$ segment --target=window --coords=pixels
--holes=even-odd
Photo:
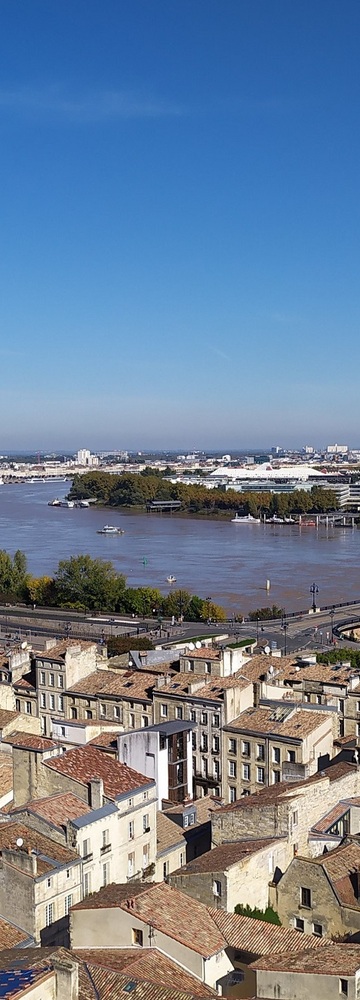
[[[109,830],[110,829],[106,829],[102,831],[102,849],[110,847]]]
[[[220,749],[220,740],[218,736],[214,736],[213,739],[212,744],[212,748],[215,753],[219,753]]]
[[[213,763],[213,769],[214,777],[217,779],[219,779],[220,773],[220,764],[219,760],[215,759]]]
[[[149,795],[148,790],[145,790],[143,794],[143,800],[148,800]]]
[[[360,712],[360,701],[357,701],[357,712]]]
[[[214,713],[212,717],[212,723],[213,727],[218,728],[219,728],[220,722],[220,716],[218,713]]]
[[[183,718],[183,711],[182,707],[178,706],[176,708],[176,718],[180,720]]]
[[[104,887],[109,884],[110,878],[110,866],[109,862],[105,862],[102,866],[102,886],[105,886]]]
[[[53,903],[48,903],[50,904],[46,904],[45,911],[45,923],[47,927],[51,925],[53,922]]]
[[[266,760],[265,759],[265,746],[261,744],[257,744],[256,751],[257,760],[262,761]]]
[[[201,724],[206,725],[207,725],[208,721],[208,716],[207,712],[203,711],[201,713]]]
[[[132,944],[138,946],[143,946],[143,932],[142,930],[137,928],[133,928],[132,931]]]
[[[168,711],[168,706],[165,704],[161,704],[160,709],[160,715],[163,717],[167,717]]]
[[[208,748],[208,737],[206,733],[202,733],[201,738],[201,749],[202,751],[207,752]]]
[[[313,932],[314,936],[322,937],[323,935],[323,926],[319,923],[313,923]]]
[[[60,734],[62,737],[66,737],[66,728],[65,726],[61,726],[60,729]]]
[[[229,739],[229,743],[228,750],[229,753],[236,754],[236,748],[237,750],[236,744],[236,740],[234,739]]]
[[[26,713],[28,714],[32,714],[32,705],[30,701],[27,701],[26,704]]]
[[[130,853],[128,856],[128,878],[130,878],[134,876],[135,870],[135,853]]]
[[[280,748],[277,747],[273,747],[272,753],[272,757],[273,763],[280,764]]]
[[[91,873],[89,872],[84,874],[83,887],[83,891],[84,897],[88,896],[91,892]]]
[[[211,663],[209,662],[205,662],[205,672],[206,674],[210,674],[211,672]]]
[[[106,706],[104,703],[100,703],[100,717],[102,717],[102,718],[106,717]]]
[[[189,823],[189,818],[188,814],[184,814],[183,819],[183,824],[184,828],[188,827]]]
[[[16,711],[20,712],[21,710],[21,708],[20,699],[17,698],[15,702]]]
[[[346,979],[340,978],[339,983],[339,991],[340,995],[347,996],[348,996],[348,980]]]
[[[47,881],[47,887],[50,888],[51,888],[51,878],[48,878]]]
[[[242,767],[242,777],[244,781],[250,781],[250,765],[248,764],[243,764]]]
[[[270,875],[273,875],[274,873],[274,855],[272,854],[270,854],[268,858],[268,871]]]
[[[114,706],[113,711],[113,715],[115,720],[117,721],[121,720],[121,710],[119,706]]]
[[[54,710],[55,706],[55,698],[53,694],[50,694],[49,697],[49,702],[50,710]]]
[[[250,756],[250,743],[247,741],[242,741],[242,755],[248,757]]]
[[[66,877],[69,878],[70,876],[70,869],[67,869],[66,872]]]
[[[64,911],[66,917],[69,913],[70,909],[72,905],[72,894],[69,894],[69,895],[65,897]]]
[[[142,866],[144,870],[145,869],[149,866],[150,854],[150,846],[151,845],[147,844],[143,846]]]
[[[192,750],[196,751],[197,747],[197,739],[196,732],[193,731],[192,734]]]
[[[229,777],[234,778],[236,778],[236,762],[229,759],[228,764],[228,771]]]
[[[128,801],[128,808],[132,808],[133,806],[133,798],[129,798]]]
[[[196,722],[196,711],[192,709],[190,711],[189,718],[190,716],[190,721]]]
[[[130,713],[129,718],[129,727],[131,728],[135,728],[135,715],[132,713]]]
[[[62,695],[59,695],[58,698],[58,707],[59,711],[63,711],[64,709],[64,699]]]
[[[295,920],[295,929],[301,932],[304,932],[304,920],[301,918],[296,917]]]
[[[179,866],[182,867],[184,863],[184,853],[182,852],[180,852],[179,861]]]
[[[55,679],[54,675],[55,674],[51,673],[49,675],[49,685],[50,687],[54,687]]]
[[[295,763],[296,757],[295,751],[293,750],[288,750],[287,753],[287,761],[293,763]]]
[[[64,679],[62,675],[60,674],[58,674],[57,682],[59,688],[63,689],[64,685]]]
[[[202,759],[202,774],[205,778],[207,775],[207,760],[204,756]]]
[[[321,695],[317,695],[316,698],[316,704],[321,705],[322,703],[322,699]]]
[[[71,718],[73,719],[77,719],[77,709],[75,707],[71,707]]]
[[[40,682],[41,684],[45,684],[46,682],[46,676],[44,671],[41,671],[40,674]]]
[[[280,772],[276,770],[273,770],[272,773],[272,783],[279,783],[280,781]]]
[[[87,838],[83,841],[82,850],[82,855],[83,859],[89,858],[91,854],[91,849],[90,840],[91,839]]]
[[[41,708],[46,708],[46,694],[42,692],[40,696],[40,704]]]
[[[213,892],[214,896],[219,897],[221,897],[221,882],[218,880],[214,880],[213,885]]]
[[[307,908],[311,908],[311,891],[310,889],[305,887],[301,887],[300,890],[301,905]]]
[[[309,703],[311,699],[310,698],[310,694],[306,693],[304,696],[304,701],[305,703]]]
[[[129,824],[128,830],[129,840],[135,839],[134,838],[134,821],[130,821]]]
[[[88,709],[86,711],[86,719],[92,719],[92,711]]]
[[[344,703],[345,705],[344,699],[339,699],[338,702],[338,710],[342,713],[344,713]]]
[[[261,784],[265,783],[265,769],[262,767],[257,767],[256,772],[256,777],[257,783],[261,783]]]
[[[297,810],[292,812],[292,818],[293,826],[297,826],[298,824],[298,812]]]
[[[236,788],[231,786],[229,786],[229,801],[230,803],[234,803],[236,800]]]
[[[163,863],[163,878],[166,879],[169,873],[169,862],[168,860]]]
[[[141,724],[142,728],[144,728],[148,727],[149,721],[148,717],[146,716],[142,716],[141,719]]]
[[[150,831],[150,821],[149,814],[144,814],[143,817],[143,831],[144,833]]]

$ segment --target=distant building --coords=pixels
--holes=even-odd
[[[76,463],[77,465],[93,467],[99,465],[99,460],[98,456],[91,454],[88,449],[81,449],[77,452],[76,459]]]

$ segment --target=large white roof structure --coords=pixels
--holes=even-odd
[[[266,462],[259,464],[253,464],[250,466],[239,466],[237,467],[225,466],[218,468],[211,473],[208,478],[226,479],[234,481],[237,480],[253,480],[258,479],[265,480],[283,480],[288,479],[305,481],[311,478],[321,478],[325,477],[325,473],[321,472],[308,464],[302,463],[291,465],[272,466],[270,462]]]

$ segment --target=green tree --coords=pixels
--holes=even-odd
[[[234,912],[238,914],[271,923],[277,925],[281,925],[281,922],[277,913],[270,905],[264,911],[256,907],[252,908],[247,904],[237,904],[234,909]]]
[[[88,555],[82,555],[60,561],[55,577],[55,586],[56,600],[62,606],[93,610],[104,609],[114,611],[119,600],[119,590],[125,590],[125,577],[117,575],[112,564],[100,559],[93,559]]]

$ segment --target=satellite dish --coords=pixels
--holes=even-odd
[[[24,838],[19,837],[16,841],[16,845],[19,849],[20,848],[22,847],[24,842],[23,839]]]
[[[300,671],[300,666],[297,664],[295,667],[295,671],[297,672]]]
[[[271,650],[270,651],[270,646],[268,645],[266,645],[264,649],[265,654],[268,655],[270,654]]]
[[[131,666],[133,666],[133,661],[130,659],[129,659],[128,664],[129,668]]]
[[[190,642],[188,647],[190,650],[194,650],[195,648],[195,644],[192,642]]]
[[[195,646],[196,649],[200,649],[202,644],[201,643],[200,641],[196,641]]]
[[[21,644],[21,649],[26,649],[27,647],[27,642],[25,641],[24,640]]]
[[[271,664],[269,668],[269,672],[271,675],[274,671],[274,668],[272,664]]]

